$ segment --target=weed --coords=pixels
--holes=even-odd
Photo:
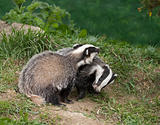
[[[7,117],[0,118],[0,124],[3,125],[25,125],[23,124],[28,125],[46,125],[46,124],[38,122],[39,121],[35,120],[30,121],[28,118],[27,114],[23,115],[19,120],[14,120]]]
[[[25,1],[26,0],[20,1],[14,0],[16,7],[15,8],[10,10],[10,12],[6,13],[3,19],[10,23],[17,22],[21,23],[26,24],[37,26],[48,32],[50,32],[55,33],[57,30],[63,32],[69,31],[68,32],[72,30],[73,26],[72,22],[70,18],[70,14],[65,10],[60,8],[55,5],[49,5],[48,3],[40,1],[33,1],[30,5],[26,6],[24,5]]]
[[[44,114],[40,114],[40,117],[41,121],[45,121],[46,124],[52,125],[56,125],[60,122],[58,121],[61,121],[61,117],[58,115],[53,116],[55,117],[51,117],[51,114],[47,113],[42,113]]]

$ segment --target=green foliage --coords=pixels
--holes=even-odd
[[[14,2],[18,7],[19,9],[25,1],[26,0],[13,0]]]
[[[159,17],[160,15],[160,7],[159,9],[160,5],[160,0],[141,0],[142,7],[137,9],[141,12],[142,9],[147,9],[148,11],[149,16],[153,16],[152,15],[153,10],[156,10],[155,14],[156,13]],[[157,8],[158,8],[158,9],[157,10]]]
[[[80,33],[79,32],[79,37],[86,37],[87,35],[87,30],[86,29],[82,29]]]
[[[63,8],[64,8],[70,12],[74,21],[82,28],[86,28],[89,33],[94,35],[99,34],[97,35],[105,34],[107,37],[115,40],[126,41],[132,44],[149,45],[156,46],[156,45],[160,46],[160,40],[159,42],[160,36],[157,34],[159,34],[160,24],[160,18],[156,16],[149,17],[144,11],[140,13],[136,9],[141,6],[140,1],[138,0],[122,0],[124,1],[116,0],[113,1],[109,0],[58,0],[54,0],[54,3],[59,6]],[[46,1],[52,5],[52,1],[48,0],[43,0],[41,1]],[[156,0],[145,0],[148,1],[158,1]]]
[[[143,10],[140,14],[137,10],[137,8],[142,8],[140,7],[144,5],[141,5],[140,1],[134,0],[127,0],[123,1],[117,0],[118,1],[102,0],[87,0],[89,1],[83,0],[40,0],[49,3],[49,5],[53,5],[54,3],[58,6],[65,9],[71,13],[73,19],[79,27],[84,28],[86,28],[89,33],[96,34],[106,34],[108,38],[111,38],[117,40],[126,41],[133,44],[139,44],[144,45],[148,44],[154,46],[160,46],[160,40],[159,42],[160,36],[156,34],[159,34],[160,24],[160,19],[157,15],[159,10],[159,7],[154,8],[152,13],[153,13],[151,17],[148,16],[148,12],[144,11]],[[4,15],[4,13],[9,11],[10,9],[14,7],[14,4],[10,2],[12,1],[10,0],[6,0],[0,3],[0,16]],[[25,4],[23,5],[28,5],[30,4],[32,0],[27,0]],[[158,1],[156,0],[143,0],[146,1]],[[65,29],[66,26],[62,26],[63,28],[61,29]],[[58,25],[54,23],[55,27]],[[33,17],[29,19],[33,20]],[[39,21],[40,24],[43,21]],[[72,30],[68,31],[72,33]],[[17,16],[17,21],[19,17]],[[24,9],[26,10],[25,12],[29,10]]]
[[[3,125],[45,125],[47,124],[40,123],[36,120],[31,121],[31,120],[28,119],[28,115],[26,114],[24,114],[21,118],[20,120],[14,120],[7,117],[0,118],[0,124]]]
[[[25,0],[15,0],[15,2],[17,6],[13,9],[10,10],[10,12],[6,13],[3,19],[10,23],[17,22],[32,25],[37,26],[48,32],[52,32],[53,33],[57,31],[66,32],[72,32],[73,28],[73,24],[69,13],[63,9],[60,8],[55,5],[50,5],[47,3],[46,2],[34,1],[29,5],[27,6],[23,6],[23,2],[24,4]]]

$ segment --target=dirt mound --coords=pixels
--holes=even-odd
[[[17,30],[22,30],[22,28],[25,32],[29,31],[27,30],[30,29],[34,31],[40,31],[44,32],[38,27],[37,27],[29,25],[17,23],[8,24],[4,21],[0,20],[0,33],[5,32],[7,34],[11,34],[13,28]]]

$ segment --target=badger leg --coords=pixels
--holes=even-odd
[[[68,97],[70,93],[73,86],[73,82],[70,82],[70,84],[68,84],[67,88],[62,89],[60,93],[60,97],[62,102],[69,104],[72,104],[74,102],[72,100],[68,99]],[[71,81],[72,81],[72,80],[71,79]]]
[[[96,94],[96,92],[92,86],[92,84],[90,84],[87,89],[90,94]]]
[[[63,89],[60,93],[60,97],[62,102],[69,104],[73,103],[73,101],[69,99],[68,98],[69,95],[71,91],[71,88],[65,88],[67,89]]]
[[[51,104],[59,106],[62,105],[59,101],[58,94],[57,93],[53,93],[51,94],[47,94],[45,99],[47,103],[51,103]]]
[[[84,98],[86,93],[86,89],[84,88],[75,87],[77,88],[77,90],[78,96],[76,100],[78,101],[80,99]]]
[[[51,103],[51,104],[59,106],[64,105],[65,107],[65,105],[60,103],[59,98],[59,93],[57,89],[56,89],[51,85],[49,85],[49,87],[48,85],[44,91],[45,93],[45,100],[47,103]]]

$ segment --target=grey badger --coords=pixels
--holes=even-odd
[[[39,105],[43,103],[44,102],[50,103],[54,105],[63,105],[59,102],[61,101],[67,103],[71,103],[71,100],[68,99],[68,96],[74,83],[78,69],[81,65],[88,64],[92,63],[94,57],[98,54],[99,50],[99,48],[94,46],[90,44],[83,44],[85,45],[81,46],[75,48],[70,52],[65,55],[67,56],[63,56],[59,54],[55,53],[51,51],[45,51],[41,53],[35,55],[29,60],[27,64],[23,69],[20,74],[19,81],[18,85],[20,93],[24,93],[24,94],[34,100],[31,101],[33,101]]]
[[[117,76],[117,74],[113,73],[110,67],[103,61],[98,57],[96,56],[91,64],[87,64],[80,67],[78,70],[77,76],[75,82],[75,86],[77,90],[78,94],[78,96],[77,100],[84,98],[85,96],[86,91],[88,91],[90,93],[96,93],[100,92],[102,88],[103,88],[111,83],[113,83],[115,79]],[[65,56],[68,53],[72,51],[74,51],[72,50],[78,46],[82,46],[80,45],[76,45],[72,47],[74,48],[67,48],[61,49],[55,53],[57,53]]]

